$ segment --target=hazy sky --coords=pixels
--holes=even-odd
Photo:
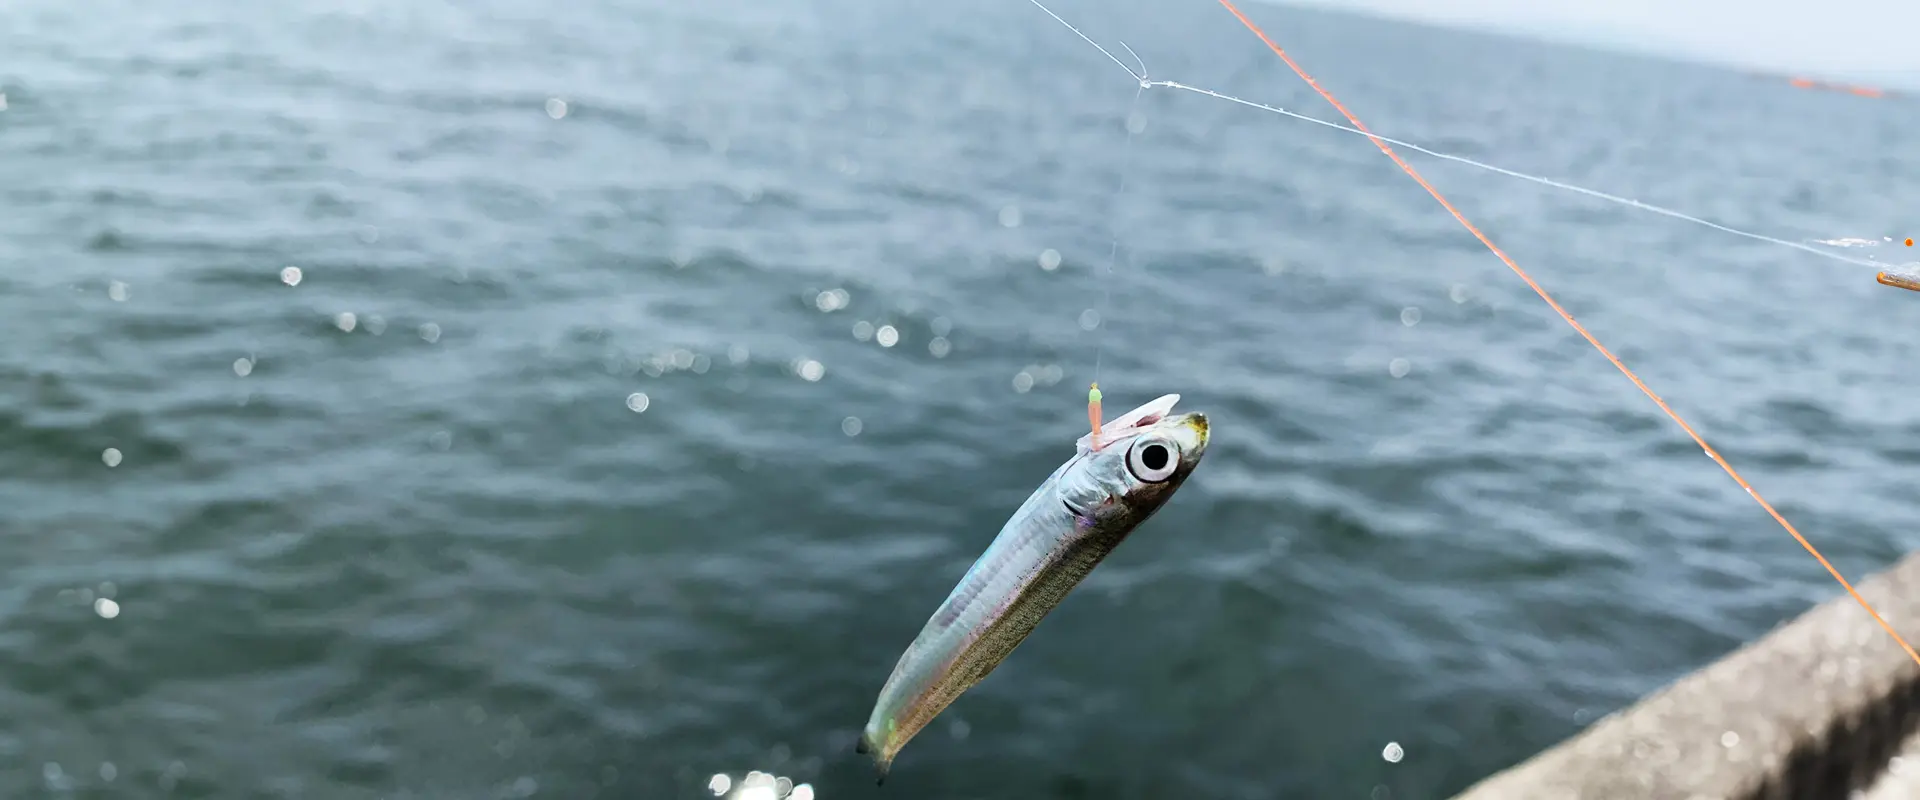
[[[1920,0],[1289,0],[1303,4],[1339,7],[1439,22],[1536,31],[1567,39],[1588,39],[1611,45],[1627,43],[1646,49],[1782,71],[1892,78],[1901,75],[1908,84],[1920,82]]]

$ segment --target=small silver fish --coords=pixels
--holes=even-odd
[[[1101,427],[1096,448],[1092,432],[1078,440],[1078,452],[1055,471],[1012,516],[906,650],[879,695],[856,749],[874,759],[878,782],[884,782],[893,760],[905,744],[951,703],[995,669],[1097,564],[1175,492],[1201,460],[1208,442],[1208,419],[1201,413],[1167,416],[1180,396],[1167,394]]]

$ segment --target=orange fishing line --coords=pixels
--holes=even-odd
[[[1808,539],[1753,488],[1726,459],[1704,441],[1702,437],[1634,372],[1571,315],[1532,277],[1462,213],[1441,193],[1385,142],[1373,136],[1363,123],[1327,90],[1323,87],[1230,0],[1218,0],[1224,7],[1326,101],[1342,114],[1355,128],[1367,133],[1376,146],[1427,192],[1464,227],[1515,273],[1577,332],[1607,359],[1679,426],[1782,527],[1828,571],[1916,663],[1920,665],[1920,655],[1872,606]]]

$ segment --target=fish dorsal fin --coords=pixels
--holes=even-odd
[[[1166,394],[1134,409],[1108,422],[1104,422],[1101,427],[1102,444],[1129,436],[1135,429],[1153,424],[1166,417],[1172,410],[1180,398],[1180,394]],[[1077,440],[1076,445],[1078,453],[1084,454],[1092,451],[1093,435],[1091,431]]]

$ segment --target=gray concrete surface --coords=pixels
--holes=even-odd
[[[1457,796],[1456,800],[1827,800],[1920,800],[1920,666],[1836,583],[1837,596],[1734,652],[1526,761],[1483,780]],[[1865,597],[1910,642],[1920,637],[1920,556],[1919,552],[1857,585]]]
[[[1914,800],[1920,797],[1920,735],[1909,736],[1902,748],[1890,761],[1885,771],[1869,790],[1861,794],[1857,800]]]

